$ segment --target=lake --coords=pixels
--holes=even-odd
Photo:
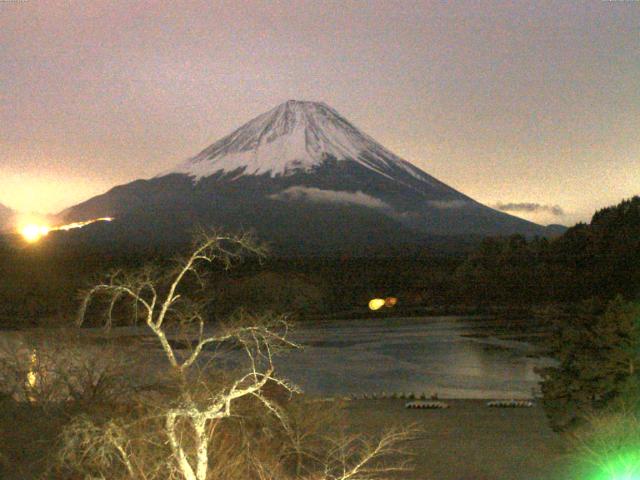
[[[536,357],[536,347],[523,341],[509,340],[495,336],[501,329],[497,320],[450,316],[441,317],[369,319],[320,321],[298,324],[290,337],[304,348],[285,352],[274,359],[278,375],[288,379],[311,395],[328,396],[414,393],[430,395],[436,394],[441,398],[476,399],[501,398],[530,398],[538,389],[539,376],[534,371],[535,367],[553,365],[552,359]],[[138,372],[143,383],[159,375],[158,366],[166,366],[166,360],[154,336],[143,326],[114,328],[111,332],[112,337],[143,336],[146,362],[140,362]],[[228,351],[222,358],[218,356],[218,364],[233,368],[244,364],[242,351]],[[0,339],[4,342],[20,338],[21,332],[4,332]],[[83,335],[102,337],[105,333],[99,329],[85,329]],[[206,363],[209,356],[205,351],[202,360]]]
[[[327,321],[298,325],[291,338],[304,346],[302,350],[287,353],[275,359],[279,374],[299,385],[306,393],[325,396],[387,392],[396,393],[436,394],[441,398],[530,398],[533,391],[538,391],[539,376],[533,371],[535,367],[552,365],[553,361],[547,358],[533,358],[536,348],[525,342],[501,339],[490,336],[496,321],[465,317],[426,317],[367,320]],[[481,338],[464,335],[489,335]]]

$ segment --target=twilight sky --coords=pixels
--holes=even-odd
[[[474,199],[538,222],[567,224],[588,219],[594,210],[640,192],[640,1],[458,1],[449,3],[425,1],[294,1],[290,2],[98,0],[86,1],[0,0],[0,202],[20,210],[54,212],[125,182],[154,175],[177,164],[255,116],[288,99],[325,101],[358,127],[397,154]]]

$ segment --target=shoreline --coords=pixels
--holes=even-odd
[[[316,322],[333,321],[376,320],[449,317],[462,317],[466,320],[493,320],[505,326],[512,325],[524,322],[529,325],[537,325],[549,323],[547,310],[567,306],[563,304],[553,303],[551,304],[521,305],[488,305],[484,306],[454,305],[424,306],[400,306],[373,311],[364,306],[355,308],[323,313],[301,312],[295,312],[290,315],[294,323],[304,324]],[[74,325],[75,312],[69,315],[69,322],[65,322],[62,315],[57,314],[37,320],[23,318],[21,319],[0,317],[0,331],[12,331],[28,329],[59,328],[70,327]],[[208,324],[215,324],[216,320],[210,320]]]
[[[365,306],[326,313],[313,313],[301,314],[301,321],[326,320],[351,320],[371,318],[405,318],[451,316],[460,316],[478,318],[487,317],[506,320],[521,320],[535,318],[542,322],[546,312],[550,309],[566,307],[568,304],[557,303],[522,305],[466,305],[462,304],[454,305],[419,306],[405,306],[400,303],[398,306],[372,311]]]

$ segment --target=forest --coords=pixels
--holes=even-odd
[[[366,306],[370,298],[394,296],[400,299],[393,311],[380,311],[379,315],[405,315],[431,313],[479,313],[502,308],[526,312],[535,307],[572,305],[591,298],[605,302],[620,294],[629,301],[637,298],[640,288],[640,197],[637,196],[596,212],[589,223],[578,223],[556,239],[526,238],[520,235],[484,238],[470,251],[449,251],[445,253],[434,249],[412,249],[409,254],[360,256],[338,255],[331,257],[287,257],[271,254],[261,260],[249,259],[230,272],[212,272],[215,298],[210,307],[212,316],[227,314],[239,297],[247,307],[278,312],[296,313],[301,317],[347,315],[360,316],[371,315]],[[8,328],[51,324],[71,313],[78,306],[77,291],[87,286],[99,275],[114,268],[131,268],[150,263],[167,264],[175,255],[159,248],[133,251],[74,245],[69,249],[62,238],[29,247],[20,246],[15,239],[7,238],[0,247],[0,324]]]

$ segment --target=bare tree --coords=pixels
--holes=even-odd
[[[197,239],[190,255],[178,261],[175,268],[166,274],[155,267],[146,267],[134,272],[115,271],[84,294],[78,318],[78,325],[84,324],[91,301],[99,297],[106,300],[105,328],[112,327],[119,304],[128,303],[132,308],[133,322],[141,319],[159,343],[179,385],[178,395],[157,401],[155,418],[162,418],[162,428],[171,452],[163,478],[180,478],[186,480],[205,480],[213,478],[210,466],[213,439],[223,420],[232,418],[238,411],[238,404],[251,398],[268,411],[290,438],[294,438],[287,416],[279,403],[266,393],[267,388],[277,388],[288,395],[298,392],[297,388],[275,374],[274,356],[280,349],[297,347],[289,338],[289,324],[286,317],[264,315],[257,317],[241,311],[229,321],[219,324],[215,330],[206,329],[204,301],[193,300],[188,283],[205,286],[205,266],[217,262],[227,269],[244,255],[251,254],[262,257],[266,251],[248,235],[235,236],[201,233]],[[148,468],[135,460],[132,444],[126,433],[127,427],[111,421],[99,425],[86,419],[81,419],[67,428],[67,441],[62,455],[63,461],[86,459],[88,455],[101,455],[94,463],[99,466],[114,461],[122,467],[124,478],[154,478]],[[376,443],[369,444],[351,437],[331,446],[330,453],[324,460],[320,475],[312,477],[328,480],[349,480],[380,478],[396,468],[370,466],[382,456],[394,452],[395,445],[408,437],[406,432],[391,432]],[[202,373],[210,364],[203,365],[202,361],[213,358],[209,351],[228,343],[244,352],[246,370],[227,382],[213,383]],[[260,479],[277,478],[275,472],[264,462],[256,462],[252,475]],[[181,337],[189,347],[186,353],[175,348],[174,340]],[[70,453],[79,451],[84,453],[75,456]]]
[[[265,249],[256,245],[249,236],[203,235],[198,240],[191,254],[185,259],[166,277],[152,268],[145,268],[137,272],[125,274],[119,271],[112,273],[106,282],[94,286],[85,295],[77,323],[83,323],[90,301],[97,295],[106,296],[108,301],[106,327],[112,326],[114,309],[119,301],[129,300],[133,305],[136,313],[141,309],[144,322],[158,340],[167,359],[186,386],[188,382],[187,370],[194,365],[207,345],[234,340],[242,346],[250,363],[249,371],[236,380],[228,387],[215,392],[208,392],[205,401],[198,401],[186,387],[179,402],[164,412],[166,432],[173,455],[184,478],[188,480],[205,480],[208,474],[209,442],[209,423],[231,416],[233,403],[242,397],[253,396],[259,400],[285,424],[285,418],[277,405],[261,393],[267,383],[274,383],[292,393],[296,389],[274,375],[273,356],[274,349],[281,345],[294,346],[286,337],[288,326],[284,318],[270,319],[261,323],[228,325],[222,328],[215,334],[205,335],[205,322],[202,305],[196,302],[180,301],[184,294],[180,290],[187,275],[193,275],[198,282],[202,281],[201,265],[219,261],[227,268],[242,255],[248,253],[263,255]],[[166,335],[171,322],[177,323],[184,329],[195,326],[196,335],[195,344],[190,353],[180,358]],[[181,442],[178,433],[179,422],[188,422],[195,435],[195,454],[190,457]],[[166,291],[161,291],[163,283],[168,283]]]
[[[86,402],[105,401],[116,398],[124,392],[129,390],[129,386],[122,376],[131,366],[131,360],[124,348],[114,346],[108,342],[97,345],[80,337],[79,332],[59,329],[48,329],[23,332],[4,339],[0,348],[0,383],[3,391],[17,401],[30,403],[43,408],[64,401]]]
[[[416,435],[416,430],[411,427],[402,429],[390,430],[377,439],[366,438],[360,435],[344,435],[330,440],[332,447],[328,450],[327,457],[324,463],[324,473],[321,480],[369,480],[390,478],[394,474],[410,470],[406,449],[399,446]]]

